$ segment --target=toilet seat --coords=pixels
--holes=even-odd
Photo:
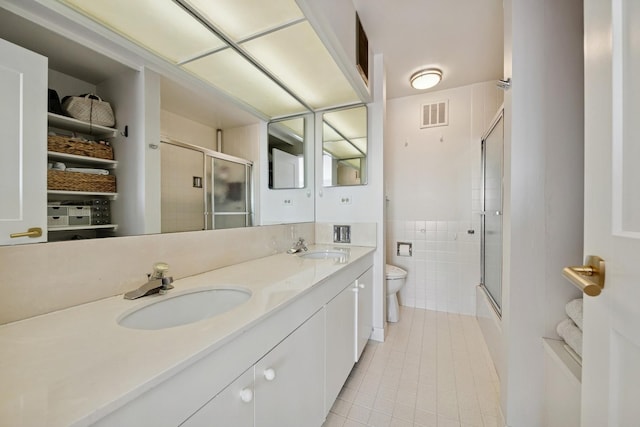
[[[402,279],[406,278],[407,274],[407,272],[401,268],[393,265],[386,264],[385,267],[385,273],[386,279]]]

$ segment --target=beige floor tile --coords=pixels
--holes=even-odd
[[[350,408],[347,418],[353,420],[363,423],[366,423],[368,420],[370,415],[371,409],[355,404]]]
[[[389,427],[391,422],[392,416],[387,413],[376,411],[374,409],[371,413],[368,423],[369,426],[374,427]]]
[[[351,427],[355,426],[388,427],[499,427],[499,381],[476,319],[470,316],[401,307],[400,322],[389,324],[387,338],[384,343],[369,342],[334,405],[323,427]]]

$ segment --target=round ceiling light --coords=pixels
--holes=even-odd
[[[410,77],[410,81],[413,88],[420,90],[428,89],[433,87],[441,81],[442,77],[442,71],[438,69],[433,68],[421,70],[415,73]]]

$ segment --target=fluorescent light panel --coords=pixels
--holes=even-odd
[[[223,41],[171,0],[110,0],[106,1],[98,0],[61,0],[94,20],[175,64],[202,53],[226,46]]]
[[[236,42],[254,35],[276,28],[294,20],[304,18],[303,14],[294,0],[263,0],[259,1],[253,0],[186,0],[186,2],[200,13],[226,35]]]
[[[241,44],[241,47],[289,88],[294,93],[313,109],[336,105],[358,102],[359,98],[308,22],[304,21]]]
[[[292,115],[308,111],[292,96],[260,71],[256,67],[235,51],[231,49],[227,49],[185,64],[183,68],[189,71],[201,79],[214,85],[223,91],[249,105],[258,111],[269,117]]]

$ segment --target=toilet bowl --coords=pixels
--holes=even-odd
[[[399,267],[387,264],[385,267],[385,274],[387,289],[387,322],[397,322],[399,319],[399,306],[397,297],[397,293],[404,285],[406,280],[407,272]]]

